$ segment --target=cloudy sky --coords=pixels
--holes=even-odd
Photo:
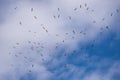
[[[120,0],[0,0],[0,80],[120,80]]]

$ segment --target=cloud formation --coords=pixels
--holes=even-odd
[[[7,0],[6,2],[2,1],[0,2],[3,3],[2,7],[5,7],[5,10],[1,9],[1,11],[5,12],[8,14],[1,13],[0,17],[5,15],[4,20],[1,25],[0,28],[0,80],[43,80],[56,79],[61,80],[76,80],[80,79],[87,80],[117,80],[120,78],[115,75],[120,75],[118,71],[120,67],[119,60],[113,61],[110,59],[103,58],[103,61],[98,55],[94,54],[93,55],[87,50],[90,46],[86,47],[86,45],[90,42],[91,48],[93,45],[94,47],[93,43],[99,44],[103,40],[98,37],[102,35],[102,36],[106,37],[110,32],[115,32],[116,30],[117,35],[117,39],[119,39],[119,30],[114,29],[114,22],[116,19],[116,17],[119,13],[119,0],[114,1],[104,0],[105,1],[97,0],[90,0],[92,1],[84,0],[58,0],[60,1],[52,0],[28,0],[24,1],[24,0],[17,1],[11,0]],[[105,66],[105,74],[103,75],[102,70]],[[9,6],[4,6],[9,2]]]

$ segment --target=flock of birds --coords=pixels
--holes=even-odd
[[[21,50],[20,52],[16,53],[9,52],[9,54],[15,56],[15,58],[20,58],[17,60],[21,59],[22,56],[23,61],[26,61],[26,63],[30,63],[30,64],[32,68],[36,65],[34,65],[34,60],[38,58],[35,57],[32,56],[37,55],[37,57],[39,57],[40,60],[41,58],[41,62],[44,62],[42,63],[46,62],[47,58],[46,60],[44,53],[41,52],[45,50],[46,50],[46,46],[44,46],[44,44],[40,42],[36,41],[38,42],[36,42],[29,40],[28,40],[26,44],[27,44],[29,48],[28,47],[29,52],[28,53]],[[79,8],[74,8],[73,11],[76,11],[82,8],[85,8],[85,10],[93,12],[95,12],[95,10],[91,9],[90,8],[86,3],[83,5],[79,5]],[[75,37],[73,36],[78,34],[78,32],[75,31],[77,30],[72,30],[72,32],[71,30],[72,34],[67,32],[64,34],[67,35],[71,34],[71,38],[74,39]],[[21,47],[21,43],[20,42],[16,42],[14,46],[13,47],[14,51],[15,50],[19,47]],[[95,45],[95,41],[97,40],[93,40],[91,43],[91,45],[86,47],[85,49],[87,50],[89,48],[93,48]],[[101,35],[104,31],[104,29],[110,30],[109,29],[111,28],[108,26],[104,27],[101,27],[100,29],[100,33]],[[45,25],[41,24],[42,29],[47,33],[49,33],[49,30],[45,27],[43,26]],[[63,53],[63,56],[67,56],[66,57],[70,55],[74,55],[74,53],[78,50],[73,50],[73,54],[71,54]],[[90,35],[85,32],[86,31],[80,31],[79,34],[84,35],[82,36],[88,35]],[[56,51],[59,47],[59,44],[61,43],[57,42],[59,43],[55,43],[55,49]],[[56,15],[58,16],[54,15],[53,16],[54,19],[58,18],[58,20],[61,16],[60,14]],[[67,63],[62,66],[65,68],[67,68],[68,67]],[[22,21],[19,21],[19,25],[21,26],[23,25]],[[115,13],[110,13],[111,14],[109,14],[111,18]],[[33,16],[33,18],[37,20],[38,18],[37,16]],[[30,11],[33,12],[34,12],[34,8],[31,8]],[[70,16],[67,17],[69,18],[67,19],[72,20],[72,17]],[[66,41],[64,40],[60,41],[62,42],[64,46],[64,44]],[[59,34],[55,34],[56,37],[58,37],[61,35]],[[119,13],[119,9],[116,9],[116,13]],[[32,33],[32,31],[33,30],[28,30],[29,33]],[[59,8],[57,8],[58,13],[61,9]],[[91,21],[95,24],[97,21],[93,20],[95,21]],[[17,7],[13,8],[16,10],[19,8]],[[102,18],[102,21],[105,21],[105,18]],[[49,57],[50,57],[53,55],[49,54],[48,53]],[[37,32],[33,32],[35,34],[37,34]],[[29,55],[32,54],[31,56],[26,56]],[[29,70],[30,73],[32,70]],[[83,48],[80,49],[83,50]]]

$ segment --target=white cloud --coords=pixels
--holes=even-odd
[[[102,80],[100,79],[105,80],[114,80],[113,75],[114,76],[116,74],[118,74],[119,76],[120,72],[118,71],[120,67],[120,64],[118,63],[114,63],[112,67],[111,65],[111,67],[105,74],[98,72],[100,71],[95,71],[89,74],[88,73],[88,77],[87,74],[83,80]],[[117,78],[115,80],[119,80]]]

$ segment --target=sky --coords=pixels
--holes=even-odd
[[[0,0],[0,80],[120,80],[120,0]]]

